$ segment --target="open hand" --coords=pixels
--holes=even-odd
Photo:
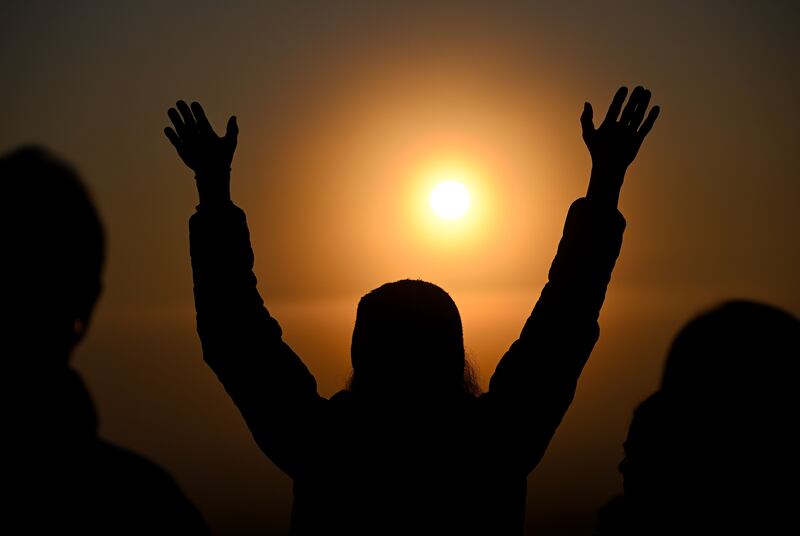
[[[645,114],[651,98],[651,92],[641,86],[637,86],[633,91],[623,111],[622,107],[628,92],[626,87],[619,88],[614,97],[605,118],[599,127],[595,128],[592,120],[593,112],[591,104],[585,103],[581,119],[583,137],[592,159],[592,176],[590,183],[588,196],[602,197],[612,200],[616,203],[626,170],[635,158],[643,141],[653,126],[660,112],[659,106],[652,107],[645,120]]]
[[[165,127],[164,132],[185,164],[195,172],[201,204],[230,201],[230,167],[237,144],[238,128],[235,115],[229,119],[224,137],[217,136],[209,122],[201,105],[194,101],[190,108],[183,100],[176,102],[176,108],[168,109],[168,115],[175,128]]]

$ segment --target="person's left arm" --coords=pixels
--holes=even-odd
[[[574,202],[568,212],[562,238],[548,275],[548,280],[520,335],[500,361],[491,379],[489,391],[481,397],[493,435],[503,444],[504,456],[498,462],[529,473],[540,460],[574,396],[579,376],[599,336],[598,318],[615,263],[620,251],[625,221],[617,206],[624,175],[658,116],[659,109],[656,105],[645,118],[651,92],[637,86],[623,110],[627,89],[623,87],[618,90],[601,125],[595,129],[592,120],[592,107],[586,102],[581,119],[583,137],[592,158],[592,166],[587,195]]]

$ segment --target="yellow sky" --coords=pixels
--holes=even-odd
[[[582,378],[576,400],[529,488],[529,524],[540,528],[564,515],[587,527],[595,510],[620,487],[616,469],[631,410],[655,385],[670,338],[691,315],[718,300],[735,296],[761,299],[800,313],[799,182],[797,33],[798,8],[791,2],[722,2],[645,5],[638,2],[538,4],[459,2],[431,3],[319,2],[133,4],[12,2],[3,6],[0,59],[5,67],[0,145],[4,150],[29,140],[44,143],[75,163],[94,192],[110,238],[106,286],[92,331],[75,358],[99,404],[103,433],[167,466],[220,533],[240,534],[288,524],[289,482],[257,451],[236,411],[201,359],[194,329],[186,222],[196,202],[192,181],[161,132],[175,99],[201,100],[215,126],[236,113],[241,131],[233,171],[233,197],[248,213],[261,291],[293,347],[306,359],[326,396],[340,387],[347,376],[349,343],[358,297],[384,282],[406,277],[428,279],[451,292],[463,315],[467,347],[485,385],[498,358],[516,336],[544,283],[569,203],[585,192],[590,162],[580,137],[578,117],[586,99],[601,113],[618,85],[648,85],[663,112],[626,179],[620,204],[629,226],[601,319],[601,338]],[[449,166],[467,169],[474,203],[468,219],[450,228],[432,220],[427,204],[431,170]]]

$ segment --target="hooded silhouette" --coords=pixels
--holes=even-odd
[[[4,301],[0,324],[3,370],[4,416],[3,481],[6,489],[4,527],[27,533],[113,534],[167,532],[194,534],[206,532],[204,522],[168,474],[147,460],[97,437],[97,415],[86,387],[68,363],[74,349],[85,333],[101,288],[101,275],[104,256],[104,232],[93,204],[74,170],[39,148],[26,146],[0,158],[0,183],[6,201],[0,213],[0,235],[3,251],[0,284]]]
[[[796,361],[800,353],[800,322],[789,313],[770,306],[748,301],[729,301],[697,317],[681,330],[668,353],[660,389],[636,408],[625,445],[625,457],[619,468],[624,478],[624,496],[615,499],[600,513],[597,534],[715,534],[738,532],[771,533],[793,521],[796,494],[786,487],[797,478],[793,467],[798,445],[792,423],[797,420]]]
[[[644,120],[651,93],[638,86],[618,121],[627,90],[620,88],[602,125],[595,130],[588,102],[581,119],[585,140],[595,163],[587,196],[572,203],[548,281],[520,335],[500,361],[487,392],[478,396],[464,354],[461,320],[455,303],[442,289],[428,282],[407,280],[386,284],[364,296],[359,303],[351,348],[353,371],[350,387],[327,400],[318,394],[314,377],[283,339],[278,322],[270,316],[257,290],[245,213],[230,201],[229,174],[238,132],[235,116],[230,119],[224,138],[216,136],[199,104],[180,101],[168,113],[174,127],[165,131],[181,158],[195,172],[200,204],[190,220],[190,243],[198,329],[205,358],[239,408],[261,450],[295,482],[291,534],[519,534],[523,531],[527,476],[541,458],[574,395],[579,375],[599,335],[598,316],[621,244],[625,221],[616,207],[623,176],[659,112],[656,106]]]

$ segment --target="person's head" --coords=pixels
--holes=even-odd
[[[105,250],[103,227],[90,197],[77,174],[70,166],[39,147],[22,147],[0,157],[0,181],[4,202],[0,214],[0,247],[3,251],[0,272],[0,285],[2,289],[3,313],[0,343],[12,347],[13,351],[36,356],[38,363],[26,363],[26,366],[63,365],[86,330],[95,304],[101,290],[101,275]]]
[[[626,498],[642,509],[650,509],[650,518],[662,515],[675,519],[700,507],[703,516],[713,516],[717,508],[730,508],[739,500],[750,508],[776,490],[771,479],[779,478],[794,453],[790,447],[797,417],[797,361],[800,356],[800,321],[789,313],[767,305],[746,301],[730,301],[694,318],[677,335],[668,354],[660,389],[636,409],[625,446],[626,457],[619,469],[623,473]]]
[[[445,291],[436,285],[419,280],[402,280],[385,284],[362,297],[358,306],[351,348],[353,374],[350,385],[351,391],[369,396],[393,396],[403,392],[425,397],[454,397],[464,393],[473,393],[476,389],[471,369],[465,358],[461,318],[455,303]]]

